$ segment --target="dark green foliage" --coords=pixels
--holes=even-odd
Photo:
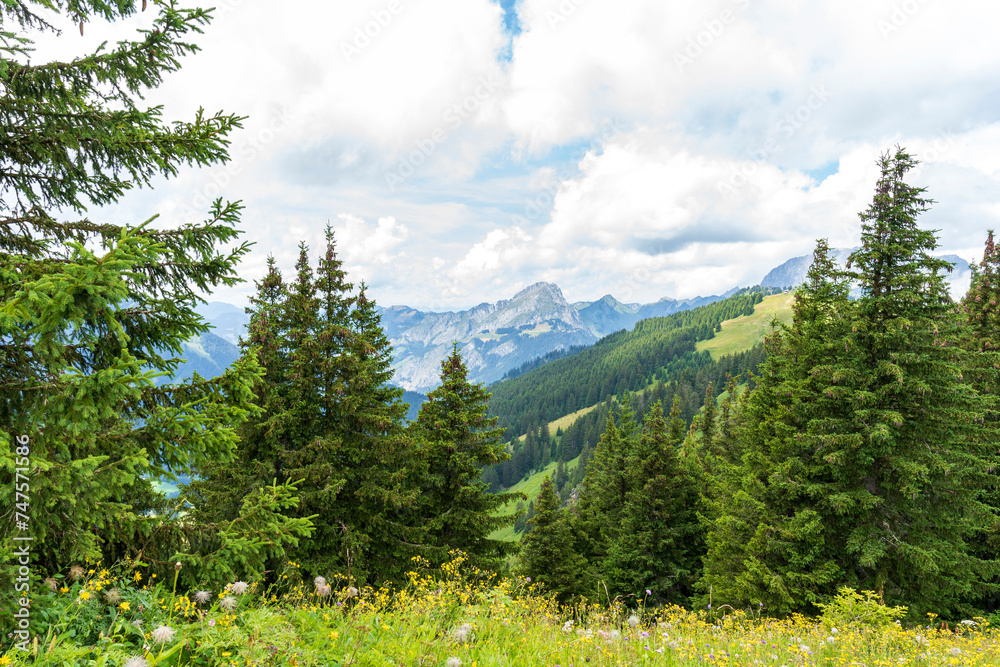
[[[987,405],[962,376],[960,337],[940,272],[949,265],[930,256],[936,245],[934,233],[918,229],[915,219],[931,202],[901,179],[916,162],[901,149],[880,159],[882,172],[872,205],[862,215],[862,247],[850,257],[851,274],[838,273],[823,242],[818,245],[809,279],[797,295],[792,328],[776,332],[769,341],[769,356],[739,418],[735,441],[715,489],[705,582],[731,605],[764,602],[775,612],[811,609],[809,604],[832,596],[840,585],[879,591],[888,602],[907,604],[916,617],[928,610],[953,614],[969,611],[962,601],[985,590],[983,582],[995,573],[995,562],[969,552],[969,541],[996,522],[981,493],[991,482],[987,471],[996,465],[995,448],[980,428]],[[847,302],[847,278],[861,287],[858,301]]]
[[[696,368],[712,363],[710,354],[695,352],[695,342],[713,337],[716,325],[735,316],[748,315],[769,291],[755,287],[722,301],[665,317],[640,321],[632,331],[620,331],[603,338],[593,346],[569,357],[553,361],[522,376],[495,384],[490,412],[499,417],[499,425],[508,429],[511,437],[526,433],[531,426],[549,422],[559,417],[599,403],[613,396],[642,389],[659,377],[672,378],[687,368]]]
[[[491,532],[514,523],[516,516],[492,516],[514,498],[524,498],[523,494],[488,494],[488,485],[480,481],[480,470],[509,458],[500,441],[502,430],[495,427],[496,419],[487,417],[489,395],[480,383],[469,383],[466,368],[456,344],[451,354],[442,361],[441,384],[428,395],[411,430],[422,449],[426,467],[421,485],[418,515],[426,522],[425,544],[430,548],[428,559],[444,563],[450,550],[459,548],[468,555],[472,564],[485,569],[499,569],[504,557],[516,549],[515,543],[488,539]]]
[[[189,122],[164,123],[161,109],[140,107],[141,94],[179,67],[179,58],[198,49],[186,40],[209,20],[208,11],[160,3],[153,27],[134,40],[63,63],[25,64],[31,41],[29,30],[54,31],[33,9],[58,11],[84,23],[97,16],[112,21],[134,14],[134,2],[31,3],[15,1],[2,4],[0,142],[0,475],[4,507],[13,507],[15,465],[9,442],[21,433],[30,436],[32,566],[39,572],[57,572],[87,557],[108,562],[142,551],[144,559],[163,571],[207,530],[229,545],[221,560],[257,559],[308,532],[307,525],[276,520],[272,511],[288,503],[290,490],[279,486],[253,496],[244,522],[204,526],[177,520],[177,509],[152,489],[153,478],[172,479],[233,458],[238,426],[254,413],[251,388],[261,371],[252,353],[210,381],[197,376],[181,384],[156,384],[155,379],[173,374],[182,362],[183,342],[209,331],[194,309],[214,287],[239,283],[236,265],[250,248],[237,242],[240,204],[215,202],[203,223],[155,230],[150,221],[119,226],[75,217],[92,205],[113,203],[128,190],[160,176],[174,176],[181,165],[210,165],[227,160],[228,133],[240,126],[240,116],[198,114]],[[9,521],[2,527],[4,563],[16,527]]]
[[[605,430],[592,456],[588,462],[578,505],[579,527],[583,540],[579,548],[591,566],[594,578],[588,582],[588,590],[596,590],[597,580],[604,580],[614,589],[612,597],[620,592],[616,586],[624,576],[620,563],[610,551],[623,535],[622,514],[637,480],[630,478],[629,464],[640,430],[627,401],[622,401],[616,414],[609,414]]]
[[[982,260],[978,266],[972,264],[973,276],[970,287],[961,304],[961,314],[966,325],[964,334],[963,347],[967,353],[963,371],[966,378],[987,402],[986,412],[979,437],[994,444],[996,449],[1000,450],[996,443],[1000,442],[1000,306],[1000,251],[995,244],[993,230],[989,230]],[[994,469],[989,485],[982,489],[982,500],[993,508],[994,516],[990,526],[972,542],[972,550],[978,557],[991,558],[1000,551],[1000,497],[997,474]],[[980,606],[985,605],[990,611],[1000,607],[1000,597],[995,576],[988,587],[974,598]]]
[[[418,553],[424,529],[412,520],[417,494],[416,478],[422,462],[401,424],[408,407],[399,400],[403,390],[391,386],[390,347],[363,284],[355,295],[337,256],[332,230],[327,229],[327,246],[314,276],[309,264],[307,248],[301,245],[294,283],[286,284],[272,261],[252,303],[249,340],[242,343],[245,349],[257,348],[266,374],[256,391],[263,412],[243,426],[239,466],[205,469],[204,479],[191,485],[194,492],[214,501],[198,511],[217,520],[230,520],[234,508],[250,493],[270,485],[274,479],[296,483],[300,502],[296,509],[285,511],[290,518],[311,520],[316,530],[310,540],[300,543],[287,557],[299,562],[307,575],[342,573],[362,581],[377,583],[401,578],[410,558]]]
[[[732,377],[744,377],[755,371],[765,356],[763,345],[758,345],[750,350],[713,361],[708,354],[700,356],[700,365],[695,367],[683,367],[680,371],[670,370],[670,364],[663,372],[668,373],[669,383],[661,380],[648,389],[633,395],[629,403],[635,405],[634,412],[639,415],[658,401],[664,404],[678,400],[678,416],[685,428],[702,406],[708,388],[724,387]],[[593,410],[575,420],[565,431],[559,439],[555,460],[569,461],[580,455],[593,450],[604,429],[614,399],[604,401]],[[519,481],[533,466],[527,448],[515,440],[512,444],[513,459],[496,467],[500,487],[506,488]],[[588,455],[583,455],[574,475],[573,487],[582,479]]]
[[[560,509],[560,505],[553,482],[547,476],[541,487],[536,504],[536,513],[529,521],[530,532],[524,537],[518,571],[520,575],[530,577],[534,583],[543,584],[547,589],[556,593],[558,599],[565,601],[582,592],[582,574],[585,564],[584,559],[574,550],[574,538],[568,511]]]
[[[679,435],[676,425],[669,427],[664,419],[661,405],[657,402],[646,416],[641,437],[636,438],[626,458],[626,478],[629,486],[620,516],[621,527],[608,549],[607,565],[603,569],[610,579],[609,588],[616,593],[641,595],[647,589],[652,591],[651,602],[681,604],[691,596],[701,569],[701,559],[704,554],[704,534],[697,517],[699,499],[694,481],[678,457]]]
[[[966,553],[966,540],[993,519],[989,508],[980,502],[978,490],[988,485],[987,470],[996,464],[995,445],[974,436],[985,407],[974,390],[963,381],[956,342],[958,334],[941,272],[951,265],[930,255],[937,245],[935,233],[917,228],[915,218],[933,202],[922,197],[924,189],[907,185],[901,179],[917,162],[902,149],[881,158],[882,173],[872,205],[862,215],[862,247],[849,258],[862,291],[848,344],[854,353],[857,386],[853,387],[851,428],[861,438],[860,447],[831,452],[845,485],[844,507],[857,511],[859,521],[846,530],[847,552],[859,588],[885,590],[886,598],[903,602],[916,611],[955,609],[959,599],[975,591],[987,570],[996,567]]]
[[[838,420],[845,418],[845,409],[837,399],[846,355],[842,340],[849,329],[847,287],[844,278],[837,273],[825,241],[819,241],[806,283],[796,293],[792,327],[779,329],[767,338],[768,358],[761,367],[756,387],[742,403],[731,440],[708,461],[701,461],[701,469],[712,468],[703,478],[712,498],[704,586],[712,587],[714,599],[733,604],[762,604],[774,614],[803,609],[835,589],[834,581],[843,571],[835,560],[836,540],[825,531],[817,506],[838,493],[822,453],[840,442]]]

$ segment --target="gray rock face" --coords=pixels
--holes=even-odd
[[[470,379],[489,383],[501,378],[506,371],[551,351],[577,345],[590,345],[599,338],[586,326],[577,309],[567,302],[558,286],[548,283],[536,283],[516,294],[513,298],[492,304],[484,303],[466,311],[439,313],[422,312],[405,306],[394,306],[381,309],[382,324],[394,348],[395,382],[406,389],[425,392],[438,384],[441,362],[449,353],[453,343],[458,343],[469,371]]]

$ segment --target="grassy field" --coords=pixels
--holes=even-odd
[[[0,665],[76,665],[144,667],[175,665],[214,667],[412,666],[479,667],[514,665],[521,667],[666,665],[673,666],[918,666],[957,665],[980,667],[1000,664],[1000,634],[982,617],[945,626],[931,616],[920,625],[892,623],[895,611],[868,600],[844,613],[820,618],[769,619],[761,608],[735,609],[718,600],[713,608],[694,611],[657,604],[657,591],[649,591],[628,607],[616,601],[560,607],[525,579],[494,579],[468,567],[457,553],[453,561],[433,570],[416,558],[407,583],[398,587],[353,589],[342,576],[327,582],[304,581],[294,563],[282,573],[281,586],[264,592],[255,581],[209,585],[197,601],[194,591],[172,590],[171,582],[157,583],[140,563],[103,570],[100,563],[77,581],[65,580],[60,587],[32,592],[31,639],[21,651],[8,636],[0,639]]]
[[[769,330],[769,325],[774,317],[786,324],[791,324],[793,291],[767,297],[755,307],[753,315],[739,317],[722,322],[722,332],[717,332],[714,338],[698,342],[695,348],[699,351],[708,350],[715,360],[727,355],[748,350],[761,341]]]

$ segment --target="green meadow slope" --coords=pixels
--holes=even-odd
[[[763,340],[770,329],[774,317],[784,324],[791,324],[794,292],[766,296],[761,303],[755,305],[753,314],[741,316],[722,322],[722,332],[717,332],[713,338],[696,342],[696,351],[708,351],[715,361],[725,356],[748,350]]]

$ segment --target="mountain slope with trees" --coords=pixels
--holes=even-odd
[[[577,537],[543,553],[546,563],[582,563],[576,572],[560,571],[561,595],[587,594],[596,579],[606,583],[609,595],[633,596],[642,585],[664,600],[679,592],[688,603],[760,607],[775,614],[813,613],[843,587],[871,590],[887,604],[904,606],[914,621],[933,609],[951,618],[969,617],[997,598],[1000,567],[995,548],[1000,513],[997,496],[996,340],[998,255],[989,236],[983,261],[961,306],[951,299],[943,275],[952,264],[935,256],[936,234],[919,228],[915,220],[933,202],[903,179],[917,161],[899,147],[880,158],[881,174],[871,206],[861,213],[862,243],[842,269],[824,240],[818,242],[806,283],[796,291],[791,324],[781,324],[765,341],[767,356],[747,391],[738,392],[732,379],[720,403],[710,388],[684,439],[676,403],[663,444],[646,449],[639,431],[664,432],[659,403],[640,421],[627,401],[612,412],[578,489],[579,498],[546,516],[546,523]],[[658,539],[690,530],[684,545],[696,548],[695,558],[679,570],[682,546],[643,546],[645,523],[630,524],[631,511],[655,517],[655,499],[670,488],[653,483],[676,455],[679,467],[670,480],[692,479],[700,493],[671,495],[679,504],[666,524],[647,537]],[[524,561],[535,563],[537,544],[528,542]],[[681,592],[662,582],[683,582],[682,571],[690,577]],[[669,456],[652,466],[653,452]],[[683,518],[699,515],[700,525]]]

